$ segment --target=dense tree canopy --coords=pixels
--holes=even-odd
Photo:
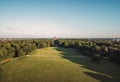
[[[117,63],[120,64],[120,42],[118,42],[110,40],[98,40],[90,39],[92,40],[83,39],[85,40],[81,39],[82,40],[78,39],[71,39],[73,40],[69,39],[62,40],[64,39],[60,40],[59,39],[60,46],[63,47],[70,48],[74,48],[78,50],[79,52],[84,54],[85,55],[93,57],[97,54],[101,55],[99,56],[103,58],[103,57],[107,57],[112,61]]]
[[[107,57],[112,61],[120,64],[120,42],[118,42],[110,40],[102,40],[86,39],[60,39],[56,42],[59,44],[58,46],[66,48],[73,48],[77,49],[80,53],[84,53],[83,54],[88,56],[93,57],[96,55],[94,54],[99,54],[101,58],[106,57]],[[55,41],[51,39],[25,39],[21,40],[6,40],[4,41],[0,40],[0,61],[1,61],[10,57],[17,57],[25,55],[31,52],[36,49],[47,47],[49,47],[50,45],[50,47],[55,45]]]

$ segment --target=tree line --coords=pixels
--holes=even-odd
[[[0,40],[0,61],[4,60],[11,57],[17,57],[21,56],[26,55],[35,50],[36,49],[38,49],[46,47],[58,46],[66,48],[74,48],[78,50],[79,52],[84,54],[85,55],[92,57],[96,62],[100,62],[100,58],[101,59],[105,57],[107,57],[112,61],[116,63],[120,64],[120,42],[109,40],[95,40],[89,39],[91,40],[87,39],[60,39],[56,41],[55,41],[51,39],[30,39],[28,40],[8,40],[4,41]]]
[[[17,57],[21,56],[26,55],[35,50],[36,49],[38,49],[46,47],[53,46],[53,40],[47,39],[33,39],[29,40],[10,40],[2,41],[1,39],[0,44],[0,61],[4,60],[11,57]]]
[[[113,62],[120,64],[120,42],[109,40],[95,40],[89,39],[91,40],[85,39],[84,40],[82,39],[83,40],[77,39],[61,39],[60,41],[59,39],[59,44],[61,47],[68,48],[74,48],[78,50],[79,52],[84,54],[85,55],[89,56],[93,58],[93,60],[96,60],[96,62],[100,62],[100,58],[101,59],[105,57],[109,58],[109,60],[111,60]]]

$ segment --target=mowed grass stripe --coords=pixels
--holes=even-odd
[[[0,82],[102,82],[109,82],[120,81],[120,79],[116,77],[120,76],[119,75],[119,71],[115,71],[119,69],[119,66],[116,65],[111,65],[113,64],[108,62],[104,62],[101,64],[96,64],[92,63],[88,57],[84,57],[74,49],[68,48],[51,47],[47,47],[49,48],[38,49],[33,52],[27,56],[22,57],[4,64],[2,66],[4,69],[0,76]],[[113,72],[110,71],[112,70],[106,71],[106,70],[110,68],[108,67],[113,67],[112,68]],[[43,56],[45,57],[42,57]],[[110,73],[107,73],[108,72]]]

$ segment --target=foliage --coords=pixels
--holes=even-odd
[[[70,48],[74,48],[78,50],[79,52],[84,54],[85,55],[92,57],[94,53],[95,54],[100,54],[101,57],[107,57],[112,61],[117,63],[120,62],[120,42],[113,41],[111,40],[90,39],[59,39],[58,42],[59,42],[59,46],[61,47]],[[10,57],[17,57],[28,54],[29,53],[35,50],[36,49],[38,49],[48,47],[52,47],[56,44],[54,44],[54,40],[50,39],[23,39],[19,40],[15,39],[17,40],[6,40],[4,41],[0,40],[0,61],[1,61]]]
[[[59,41],[61,47],[74,48],[78,50],[79,52],[85,54],[83,55],[92,56],[90,57],[94,56],[91,54],[100,54],[101,57],[107,57],[112,61],[117,63],[120,64],[119,62],[120,62],[119,58],[120,60],[120,42],[118,42],[110,40],[104,40],[100,39],[102,40],[98,39],[99,40],[95,39],[90,39],[92,40],[84,39],[79,40],[81,39],[62,39],[60,40]]]
[[[21,40],[6,40],[4,41],[0,40],[0,61],[4,60],[10,57],[17,57],[25,55],[33,51],[38,48],[42,48],[46,47],[53,46],[53,40],[49,39],[25,39]]]
[[[102,62],[101,61],[101,56],[98,54],[96,54],[92,56],[92,61],[98,63]]]

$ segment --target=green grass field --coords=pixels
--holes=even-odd
[[[13,60],[8,62],[1,65],[1,69],[2,71],[0,74],[0,82],[120,82],[120,67],[117,65],[104,60],[99,64],[98,64],[91,62],[91,59],[82,55],[74,49],[67,48],[53,47],[47,47],[49,48],[38,49],[31,53],[31,55],[24,56]]]

